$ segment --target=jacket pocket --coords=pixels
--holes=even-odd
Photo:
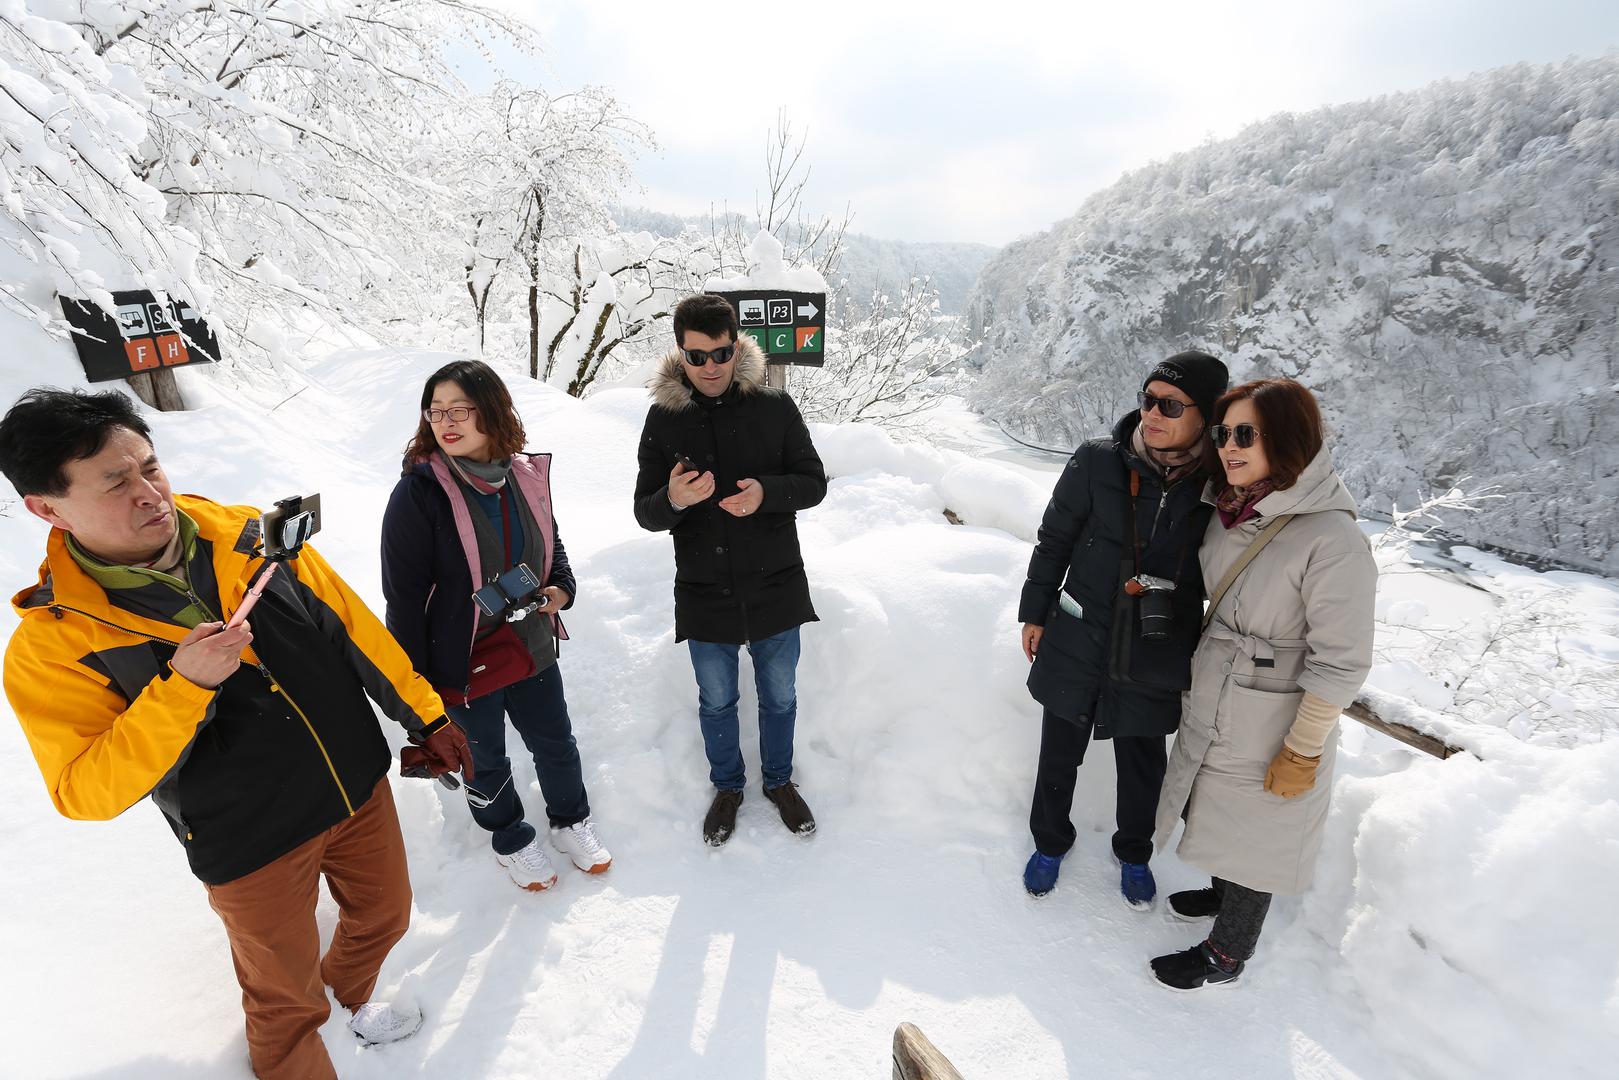
[[[675,535],[676,582],[682,584],[714,584],[720,580],[718,561],[719,557],[714,550],[717,545],[716,540],[705,532],[697,535]]]
[[[1223,714],[1218,725],[1222,738],[1232,756],[1241,759],[1269,762],[1282,747],[1283,740],[1295,718],[1304,691],[1280,692],[1247,687],[1228,680]]]

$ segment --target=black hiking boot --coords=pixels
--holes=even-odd
[[[1205,941],[1184,951],[1154,958],[1150,962],[1150,967],[1156,980],[1168,989],[1180,992],[1192,992],[1212,986],[1227,985],[1237,980],[1245,965],[1239,960],[1231,970],[1221,966]]]
[[[798,835],[807,836],[815,832],[816,823],[812,813],[800,795],[795,784],[788,782],[773,788],[768,787],[764,789],[764,794],[777,808],[784,824],[789,830]]]
[[[717,847],[722,845],[734,834],[737,814],[744,797],[744,792],[740,790],[722,790],[717,790],[703,824],[703,836],[706,844]]]
[[[1221,899],[1219,894],[1212,886],[1200,889],[1177,892],[1170,895],[1167,902],[1172,915],[1181,921],[1195,921],[1216,916],[1221,908]]]

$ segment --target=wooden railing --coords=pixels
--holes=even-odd
[[[1414,748],[1441,759],[1446,759],[1456,754],[1467,752],[1461,748],[1450,745],[1440,738],[1419,731],[1405,724],[1383,719],[1365,700],[1357,700],[1345,710],[1345,714],[1371,728]]]

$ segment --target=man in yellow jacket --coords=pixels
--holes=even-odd
[[[230,628],[225,622],[265,571],[257,510],[172,493],[143,421],[124,395],[33,390],[0,419],[0,466],[32,513],[53,525],[39,579],[13,599],[21,621],[5,653],[4,686],[58,811],[73,819],[110,820],[147,795],[161,809],[226,928],[242,992],[250,1057],[259,1077],[336,1077],[318,1031],[329,1011],[323,983],[353,1015],[349,1026],[365,1043],[391,1041],[415,1031],[421,1016],[369,1000],[382,962],[408,925],[411,895],[402,840],[387,777],[392,757],[369,701],[403,726],[437,771],[471,766],[465,738],[379,621],[320,556],[307,546],[271,578],[249,621]],[[330,948],[320,957],[314,907],[323,873],[341,914]]]

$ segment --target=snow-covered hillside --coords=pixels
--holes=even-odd
[[[988,245],[974,243],[905,241],[884,239],[850,231],[842,236],[836,277],[853,296],[863,300],[875,291],[899,291],[911,277],[926,276],[938,293],[939,311],[946,316],[961,313],[976,279],[996,250]],[[640,208],[620,207],[614,209],[614,219],[622,229],[647,232],[673,239],[692,231],[706,235],[712,226],[709,217],[678,216]],[[812,252],[818,255],[822,249],[819,245]]]
[[[1275,118],[1128,175],[1048,232],[1010,245],[985,269],[968,308],[983,376],[973,400],[983,411],[1049,440],[1105,431],[1152,361],[1191,345],[1226,357],[1236,377],[1296,376],[1317,390],[1336,435],[1338,467],[1370,507],[1407,506],[1465,476],[1511,495],[1449,525],[1468,536],[1619,569],[1619,221],[1619,54],[1549,67],[1513,67],[1365,102]]]
[[[361,1051],[335,1020],[324,1033],[345,1078],[733,1080],[884,1076],[893,1025],[918,1022],[972,1080],[1082,1076],[1335,1077],[1603,1076],[1619,1051],[1619,937],[1607,908],[1619,885],[1619,740],[1557,700],[1534,731],[1482,716],[1454,737],[1482,756],[1428,759],[1348,722],[1320,883],[1306,898],[1279,900],[1252,969],[1234,989],[1186,999],[1151,983],[1146,958],[1191,942],[1197,929],[1121,905],[1109,853],[1113,772],[1105,747],[1085,766],[1075,816],[1081,837],[1056,893],[1034,901],[1020,887],[1040,712],[1024,691],[1014,605],[1051,472],[1014,463],[959,410],[939,414],[960,450],[897,444],[874,428],[815,427],[833,481],[826,502],[800,519],[819,622],[804,632],[797,777],[822,826],[809,842],[787,835],[752,788],[736,839],[717,852],[699,841],[708,790],[688,660],[672,640],[670,541],[637,528],[629,504],[644,392],[609,388],[583,401],[513,377],[533,447],[555,452],[556,507],[581,588],[562,662],[597,819],[617,862],[602,878],[571,874],[545,895],[512,887],[459,799],[430,783],[395,780],[417,902],[412,928],[383,969],[383,992],[414,996],[428,1016],[420,1035],[384,1050]],[[0,711],[0,758],[12,779],[0,830],[0,932],[7,944],[3,1076],[165,1080],[248,1076],[237,992],[222,930],[157,811],[141,803],[113,823],[72,823],[55,815],[15,722]],[[295,491],[321,490],[329,516],[318,545],[373,603],[378,603],[377,526],[423,378],[443,356],[316,346],[324,358],[288,367],[285,392],[250,402],[222,375],[183,372],[196,412],[152,415],[155,439],[177,489],[261,504]],[[1425,642],[1452,641],[1445,663],[1467,667],[1472,633],[1513,595],[1583,609],[1579,630],[1517,637],[1518,682],[1575,682],[1619,656],[1619,589],[1594,578],[1526,573],[1460,550],[1472,584],[1389,545],[1379,615],[1399,625],[1373,679],[1385,692],[1453,713]],[[32,579],[45,530],[11,500],[0,508],[0,573],[15,587]],[[5,400],[32,381],[70,382],[67,348],[13,323],[4,328],[36,348],[0,367]],[[1165,890],[1197,884],[1195,873],[1169,855],[1156,863]],[[1488,656],[1491,688],[1508,678]]]

